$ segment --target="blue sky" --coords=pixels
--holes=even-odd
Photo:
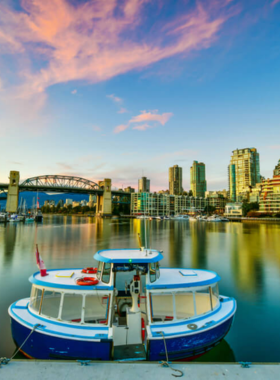
[[[256,146],[260,154],[261,174],[269,178],[280,156],[280,110],[279,106],[280,72],[280,1],[257,0],[159,1],[138,0],[82,1],[50,0],[44,4],[38,0],[27,0],[23,3],[5,0],[0,6],[0,120],[1,140],[0,163],[0,182],[7,182],[9,170],[19,170],[22,179],[38,175],[53,174],[75,175],[94,180],[111,178],[114,186],[137,186],[137,179],[143,175],[150,177],[152,190],[168,189],[168,167],[177,164],[183,167],[183,188],[189,189],[189,170],[194,159],[205,163],[209,191],[227,188],[227,169],[232,149]]]

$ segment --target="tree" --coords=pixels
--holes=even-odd
[[[215,212],[216,211],[216,207],[215,207],[211,205],[207,205],[204,209],[204,212],[208,214],[211,214]]]
[[[250,203],[246,200],[244,200],[242,206],[242,211],[244,216],[247,216],[248,213],[253,210],[259,210],[259,204],[258,202],[254,202]]]
[[[188,194],[190,197],[193,196],[193,191],[191,189]]]

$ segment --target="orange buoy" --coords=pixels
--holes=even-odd
[[[87,268],[82,269],[82,273],[92,274],[96,274],[97,272],[97,268],[89,267],[85,267]]]
[[[88,286],[97,285],[99,281],[95,278],[91,277],[84,277],[80,278],[76,280],[76,284],[82,286]]]

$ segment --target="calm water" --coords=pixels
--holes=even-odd
[[[250,223],[210,223],[191,221],[152,221],[148,222],[150,239],[149,245],[164,252],[164,260],[160,265],[174,267],[188,267],[215,270],[221,277],[220,293],[237,299],[238,308],[234,325],[224,341],[199,361],[247,361],[270,362],[280,361],[280,224]],[[94,265],[92,257],[97,250],[109,248],[133,248],[138,247],[137,235],[138,231],[144,236],[144,222],[140,220],[120,220],[53,216],[45,217],[42,225],[0,225],[0,356],[11,356],[15,348],[10,331],[10,323],[7,311],[10,304],[18,299],[28,297],[30,293],[30,284],[27,279],[37,269],[34,251],[35,243],[39,243],[39,250],[48,268],[82,267]]]

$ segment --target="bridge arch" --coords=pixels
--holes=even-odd
[[[100,190],[100,186],[96,183],[92,181],[79,177],[74,176],[56,175],[43,175],[35,177],[29,178],[20,184],[20,187],[28,187],[33,188],[37,187],[52,188],[56,187],[57,189],[61,188],[65,189],[67,188],[71,189],[96,190]]]

